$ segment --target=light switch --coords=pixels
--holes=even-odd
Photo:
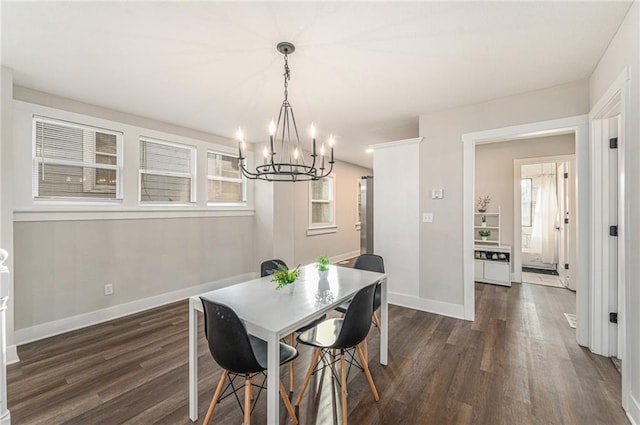
[[[432,199],[443,199],[444,197],[443,189],[432,189]]]
[[[433,213],[423,213],[423,222],[428,223],[432,223],[433,221]]]

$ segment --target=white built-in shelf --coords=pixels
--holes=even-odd
[[[498,207],[497,211],[477,212],[474,213],[474,244],[483,244],[491,246],[500,245],[501,243],[501,234],[500,236],[501,226],[500,207]],[[484,230],[492,232],[487,238],[487,240],[483,240],[479,233]],[[485,221],[483,227],[483,217]]]

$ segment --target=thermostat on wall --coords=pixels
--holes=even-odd
[[[432,189],[432,199],[443,199],[444,197],[444,193],[443,189]]]

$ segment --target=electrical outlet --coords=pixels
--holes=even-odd
[[[423,222],[428,223],[434,222],[433,221],[433,213],[423,213]]]
[[[104,289],[104,294],[105,296],[114,294],[113,293],[113,285],[111,284],[105,284]]]

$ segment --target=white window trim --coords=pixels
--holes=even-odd
[[[247,206],[247,179],[241,172],[241,178],[231,178],[209,174],[208,165],[208,155],[211,154],[221,155],[238,158],[238,155],[220,150],[207,149],[207,181],[222,181],[238,183],[242,184],[242,202],[217,202],[209,199],[207,193],[207,206],[218,207],[222,207]]]
[[[335,212],[336,196],[336,181],[335,174],[325,177],[332,180],[330,191],[331,195],[329,200],[313,200],[313,181],[310,181],[308,187],[309,193],[308,212],[309,210],[308,219],[309,224],[306,232],[307,236],[312,236],[324,234],[335,233],[337,232],[336,216]],[[331,205],[331,222],[319,223],[312,223],[312,203],[327,203]]]
[[[138,149],[141,141],[148,142],[190,150],[190,165],[191,173],[185,173],[166,171],[148,170],[139,167],[138,174],[138,204],[145,207],[150,206],[177,207],[197,207],[197,201],[196,191],[197,187],[197,146],[193,145],[162,140],[145,136],[140,136],[138,142]],[[180,202],[148,201],[142,201],[142,174],[158,175],[161,176],[190,178],[190,202]]]
[[[61,119],[52,118],[37,114],[33,114],[31,122],[32,128],[32,152],[31,156],[32,160],[31,179],[33,205],[90,205],[121,204],[124,196],[123,191],[123,133],[118,131],[113,130],[88,124],[83,124]],[[37,127],[37,122],[62,125],[83,130],[90,130],[112,135],[116,137],[116,165],[106,164],[100,164],[96,162],[89,162],[76,160],[54,159],[48,159],[36,156],[37,150],[37,143],[36,139]],[[35,176],[34,170],[41,164],[48,164],[87,167],[97,169],[116,170],[116,195],[114,199],[108,199],[97,197],[71,197],[49,196],[39,196],[39,181]]]

